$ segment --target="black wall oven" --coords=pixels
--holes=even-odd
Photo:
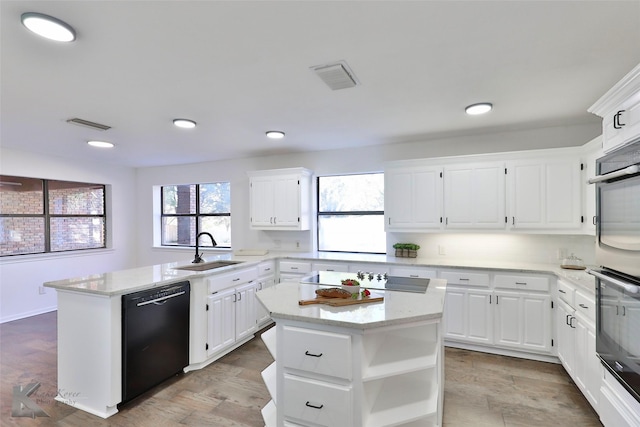
[[[596,184],[596,226],[597,233],[596,260],[602,268],[590,271],[596,278],[596,300],[597,304],[596,321],[596,350],[604,365],[612,374],[630,393],[634,398],[640,401],[640,140],[599,159],[596,165],[598,176],[589,182]]]

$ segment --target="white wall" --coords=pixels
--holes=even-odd
[[[44,294],[39,294],[39,288],[44,282],[134,267],[136,263],[135,242],[135,169],[109,166],[101,164],[80,163],[71,160],[7,149],[0,149],[0,173],[9,175],[99,183],[109,185],[108,196],[111,198],[107,214],[111,232],[109,250],[82,251],[45,255],[27,255],[0,258],[0,323],[49,311],[56,309],[56,292],[52,289],[46,289]]]
[[[247,248],[263,248],[276,250],[305,251],[313,250],[312,231],[296,232],[256,231],[249,230],[249,191],[247,171],[294,167],[305,167],[312,170],[316,176],[323,175],[383,171],[385,161],[515,151],[583,145],[601,132],[599,126],[586,125],[582,126],[563,126],[489,134],[470,135],[416,142],[342,150],[322,151],[211,162],[139,169],[137,179],[138,260],[143,265],[193,258],[192,251],[153,248],[153,224],[151,212],[159,207],[153,198],[153,186],[222,181],[231,181],[232,205],[232,244],[234,249]],[[561,242],[562,237],[555,236],[546,240],[536,236],[512,236],[524,248],[529,240],[536,249],[546,248],[540,252],[551,253]],[[570,238],[584,241],[577,244],[576,255],[589,245],[589,237],[580,236]],[[420,236],[428,241],[433,240],[434,236]],[[448,244],[454,254],[456,245]],[[500,253],[508,255],[514,253],[507,251]],[[300,241],[300,249],[295,245]],[[585,253],[585,258],[593,257]]]

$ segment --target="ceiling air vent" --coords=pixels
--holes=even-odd
[[[332,90],[336,90],[354,87],[358,84],[355,76],[344,60],[336,63],[310,67]]]
[[[98,130],[104,131],[109,129],[112,127],[105,125],[78,118],[73,118],[66,121],[69,123],[87,127]]]

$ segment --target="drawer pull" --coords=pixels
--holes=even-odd
[[[323,353],[317,354],[309,353],[309,351],[305,351],[305,355],[313,357],[320,357],[324,354]]]
[[[567,292],[561,289],[559,289],[558,292],[561,293],[565,294]]]
[[[516,285],[527,285],[527,283],[525,282],[515,282]]]
[[[318,406],[311,404],[308,400],[305,404],[305,406],[316,409],[322,409],[324,405],[322,404]]]
[[[414,278],[419,278],[419,275],[415,274],[410,274],[409,277]]]
[[[589,307],[583,304],[579,304],[580,307],[585,309],[589,309],[587,308]]]
[[[459,278],[459,281],[469,281],[469,278]]]
[[[239,279],[241,278],[236,278],[231,280],[234,282],[241,280]]]
[[[293,270],[297,270],[299,268],[297,267],[292,267],[294,266],[290,267],[292,271]]]

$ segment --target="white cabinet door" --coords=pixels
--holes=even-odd
[[[216,353],[222,349],[231,345],[235,340],[235,309],[234,305],[235,295],[235,289],[230,289],[207,296],[208,312],[208,326],[207,355],[210,356]]]
[[[274,207],[273,211],[274,215],[273,222],[275,226],[282,227],[297,227],[300,219],[300,208],[299,181],[297,175],[291,175],[274,178],[274,191],[273,195]]]
[[[491,291],[487,290],[468,289],[467,294],[467,308],[468,312],[467,339],[474,342],[488,344],[493,343],[493,318],[491,305],[493,297]]]
[[[261,327],[268,323],[270,319],[270,315],[266,308],[256,299],[255,303],[256,311],[256,319],[257,327]],[[268,288],[275,285],[275,279],[274,275],[269,277],[263,277],[259,278],[256,286],[255,290],[258,291]]]
[[[427,230],[438,229],[442,227],[442,168],[425,168],[391,169],[385,170],[385,231]]]
[[[481,163],[446,167],[444,174],[445,227],[449,229],[505,229],[505,174],[504,163]]]
[[[243,339],[255,331],[256,326],[255,291],[256,284],[253,281],[240,287],[236,288],[235,313],[235,337],[237,341]]]
[[[582,221],[581,210],[580,161],[575,159],[549,159],[547,160],[538,160],[511,162],[508,167],[508,195],[510,202],[509,224],[511,229],[580,229]]]
[[[450,287],[447,290],[445,298],[444,321],[444,337],[452,340],[487,344],[491,344],[493,339],[493,329],[491,304],[492,292],[489,290],[484,290]]]
[[[574,310],[568,304],[561,300],[557,300],[556,328],[557,338],[557,355],[568,374],[573,377],[574,373],[574,363],[575,353],[573,321],[572,321]]]
[[[445,302],[443,314],[444,321],[443,322],[444,337],[448,339],[459,340],[466,340],[467,335],[466,328],[467,320],[468,316],[466,308],[466,299],[467,289],[448,287],[445,296]]]
[[[250,189],[251,213],[250,224],[254,227],[258,226],[263,227],[268,227],[273,226],[274,208],[273,193],[274,195],[274,180],[270,177],[255,177],[250,180]]]
[[[551,346],[551,299],[550,295],[504,292],[495,292],[496,301],[495,308],[495,343],[499,345],[537,352],[550,352]]]

